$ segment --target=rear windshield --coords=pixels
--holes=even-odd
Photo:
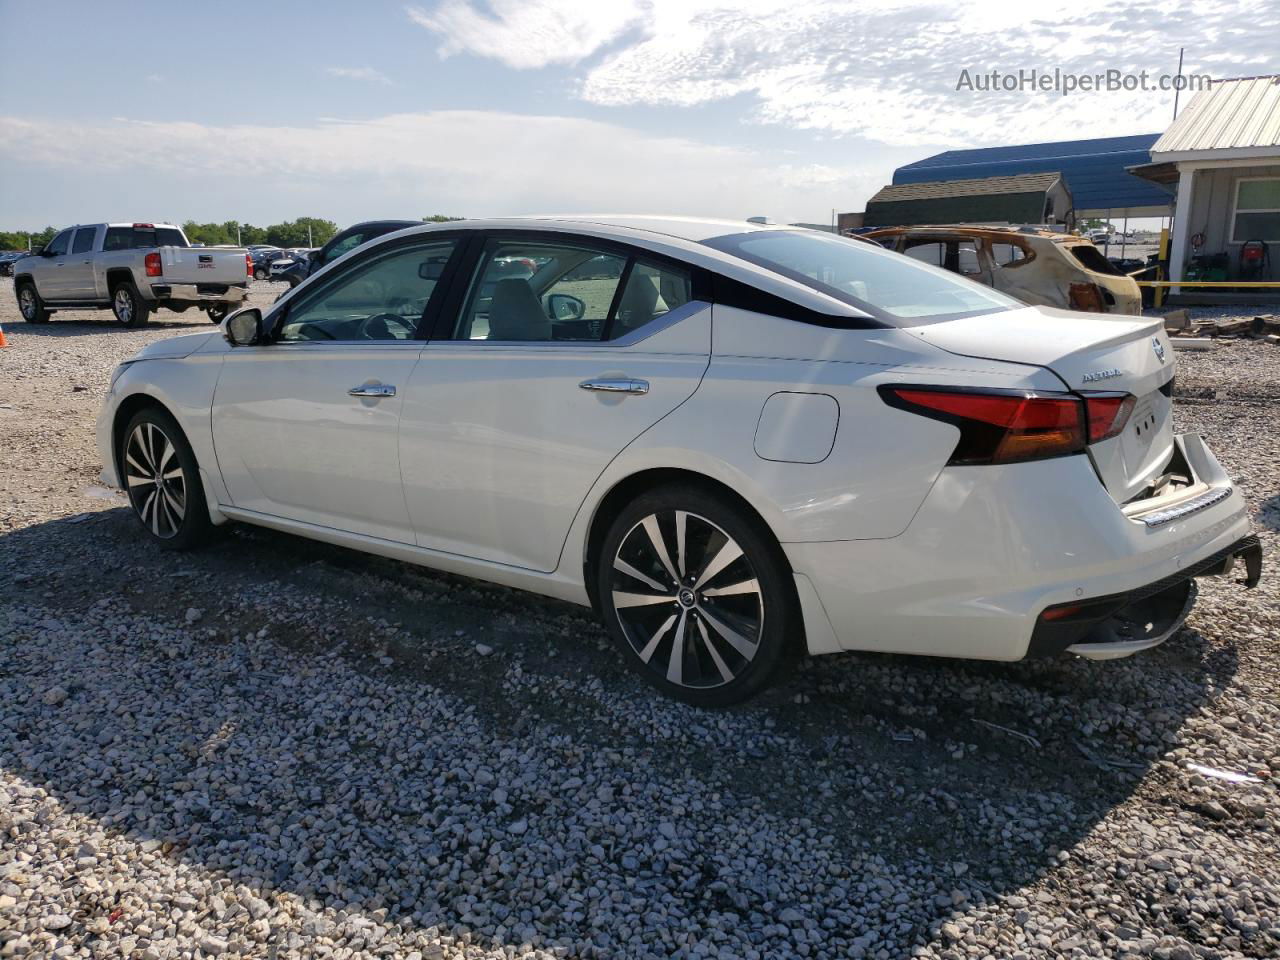
[[[162,246],[188,247],[188,243],[180,230],[172,227],[151,228],[141,227],[109,227],[102,248],[106,251],[151,248]]]
[[[1080,244],[1067,249],[1082,266],[1091,271],[1109,275],[1123,275],[1122,271],[1116,268],[1095,246]]]
[[[802,231],[763,231],[728,235],[707,240],[705,244],[809,287],[859,309],[884,322],[904,326],[1019,308],[1022,304],[983,285],[965,279],[940,268],[851,239],[808,230]]]

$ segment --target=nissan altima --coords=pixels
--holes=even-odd
[[[1197,577],[1230,575],[1255,586],[1262,561],[1241,494],[1200,437],[1172,430],[1173,354],[1159,320],[1029,307],[987,287],[866,243],[805,229],[679,218],[581,217],[477,221],[417,226],[382,237],[325,266],[267,310],[242,309],[214,331],[155,343],[115,370],[97,430],[106,481],[123,487],[146,535],[164,548],[191,548],[226,521],[244,522],[593,606],[615,638],[620,656],[661,690],[699,705],[731,704],[762,690],[795,655],[861,650],[1009,661],[1071,654],[1100,659],[1129,655],[1166,640],[1190,614]]]

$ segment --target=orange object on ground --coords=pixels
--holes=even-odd
[[[2,326],[0,326],[0,349],[8,346],[3,330]]]

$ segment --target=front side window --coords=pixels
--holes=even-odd
[[[96,233],[96,227],[81,227],[76,232],[72,248],[72,252],[76,254],[88,252],[92,250],[94,238]]]
[[[46,253],[56,256],[60,256],[65,255],[68,251],[72,231],[69,229],[61,232],[56,235],[45,248]]]
[[[602,342],[623,337],[691,299],[689,274],[678,267],[661,265],[625,253],[595,249],[586,245],[494,239],[486,246],[455,330],[455,339],[506,342]]]
[[[337,278],[288,308],[277,335],[278,341],[372,341],[407,340],[413,337],[456,245],[453,239],[393,251],[372,260],[357,264]]]
[[[732,234],[703,241],[707,244],[856,308],[882,321],[900,326],[1020,308],[1018,301],[933,265],[920,262],[910,255],[905,256],[835,235],[806,230],[781,230]]]
[[[1232,243],[1244,243],[1249,241],[1280,242],[1280,178],[1246,178],[1236,182],[1236,202],[1233,222]]]
[[[359,246],[365,239],[363,233],[356,232],[338,241],[325,253],[323,263],[328,264]]]

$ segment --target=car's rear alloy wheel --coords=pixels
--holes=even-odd
[[[735,515],[735,510],[704,490],[669,488],[647,497],[620,516],[605,544],[609,567],[601,573],[601,597],[612,627],[635,665],[655,685],[689,702],[708,706],[736,702],[766,686],[785,651],[792,592],[779,552],[754,525]]]
[[[133,510],[148,533],[166,547],[181,549],[192,545],[206,534],[211,526],[194,455],[176,423],[165,412],[147,408],[135,416],[126,429],[119,459],[121,475]]]

